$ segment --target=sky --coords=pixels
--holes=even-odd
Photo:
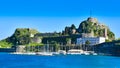
[[[52,32],[56,31],[59,32],[63,30],[64,30],[65,26],[71,26],[71,24],[75,24],[76,27],[78,27],[81,22],[82,21],[86,20],[89,16],[90,18],[90,11],[92,12],[91,16],[98,19],[98,21],[107,25],[115,34],[116,38],[120,37],[120,32],[119,28],[120,24],[120,1],[118,0],[0,0],[0,40],[1,40],[10,36],[13,34],[16,28],[34,28],[38,30],[38,31],[43,33],[44,32]]]

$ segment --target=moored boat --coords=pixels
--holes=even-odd
[[[68,54],[75,55],[73,54],[79,55],[83,54],[84,51],[79,49],[72,49],[68,51],[67,54]]]
[[[52,56],[54,54],[51,52],[36,52],[36,55],[48,56]]]
[[[60,50],[57,52],[61,55],[66,55],[66,51],[64,50]]]

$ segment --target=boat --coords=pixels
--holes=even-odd
[[[36,55],[48,56],[52,56],[54,54],[51,52],[36,52]]]
[[[84,55],[99,55],[93,51],[84,51]]]
[[[34,52],[14,52],[9,54],[14,54],[25,55],[36,55],[36,53]]]
[[[93,55],[99,55],[93,51],[91,51],[90,54]]]
[[[90,55],[89,51],[84,51],[82,55]]]
[[[93,55],[99,55],[97,53],[93,53]]]
[[[26,52],[23,54],[30,55],[36,55],[36,53],[34,52]]]
[[[59,52],[52,52],[53,55],[59,55]]]
[[[57,52],[61,55],[66,55],[66,51],[64,50],[60,50]]]
[[[79,55],[83,54],[84,51],[79,49],[72,49],[68,51],[67,54],[75,55]]]

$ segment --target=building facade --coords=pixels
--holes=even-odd
[[[82,38],[77,38],[77,40],[76,44],[79,45],[85,45],[87,40],[88,41],[91,43],[88,45],[94,45],[98,44],[103,43],[105,42],[105,38],[103,37],[84,37]]]

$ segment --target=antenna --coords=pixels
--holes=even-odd
[[[90,9],[90,17],[92,17],[92,11]]]

